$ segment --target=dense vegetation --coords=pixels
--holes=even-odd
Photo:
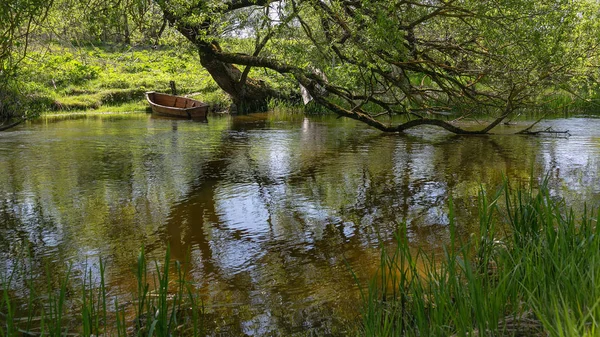
[[[16,78],[18,77],[17,69],[20,62],[25,58],[30,40],[30,35],[40,22],[46,18],[51,2],[41,0],[5,1],[0,4],[0,118],[0,130],[10,127],[16,123],[19,123],[22,119],[12,124],[6,125],[4,124],[11,121],[12,117],[16,114],[22,114],[23,106],[23,98],[18,91],[19,82]]]
[[[228,99],[217,88],[223,90],[242,112],[260,109],[273,99],[298,101],[300,82],[317,103],[340,115],[359,120],[384,131],[400,131],[422,124],[433,124],[461,134],[468,131],[434,117],[452,115],[456,118],[475,115],[489,117],[493,122],[477,132],[486,133],[494,126],[515,114],[538,107],[564,107],[571,104],[580,109],[593,110],[597,96],[598,32],[598,2],[557,0],[541,3],[521,0],[457,1],[325,1],[305,0],[283,1],[251,1],[93,0],[30,0],[4,2],[0,8],[0,20],[11,23],[2,27],[0,43],[0,87],[2,120],[29,115],[47,109],[96,108],[100,105],[140,100],[139,94],[145,90],[164,90],[167,79],[179,81],[184,93],[210,93],[204,100],[223,103]]]

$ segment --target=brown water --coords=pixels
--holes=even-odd
[[[135,291],[133,271],[139,250],[143,244],[151,256],[161,259],[169,245],[174,258],[190,261],[191,281],[203,293],[209,325],[214,335],[341,335],[359,321],[359,296],[348,263],[363,281],[372,274],[378,263],[378,245],[391,243],[401,223],[406,222],[412,245],[433,250],[443,246],[449,239],[448,200],[453,197],[459,231],[467,236],[477,228],[477,193],[481,185],[492,192],[500,185],[504,174],[514,181],[527,181],[532,173],[537,180],[549,173],[552,192],[577,206],[600,206],[600,119],[584,118],[553,120],[540,125],[571,130],[571,138],[511,136],[460,137],[432,128],[421,128],[406,135],[386,135],[355,122],[326,117],[311,118],[266,114],[243,117],[213,117],[208,124],[182,120],[154,119],[144,114],[87,117],[47,118],[0,134],[0,267],[10,272],[25,249],[36,263],[60,274],[70,262],[76,277],[90,266],[97,277],[100,256],[107,262],[111,297]]]

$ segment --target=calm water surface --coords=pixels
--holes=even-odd
[[[43,265],[60,274],[70,262],[77,277],[89,266],[98,274],[98,258],[106,260],[111,296],[135,291],[134,266],[141,246],[153,257],[161,258],[169,245],[174,258],[189,261],[190,279],[203,295],[208,324],[214,335],[341,335],[359,320],[359,295],[347,263],[363,281],[376,270],[379,244],[390,244],[401,223],[406,223],[412,246],[435,250],[448,242],[448,199],[453,196],[459,230],[467,236],[477,228],[477,193],[481,185],[494,192],[506,174],[515,183],[548,174],[553,194],[567,198],[575,207],[600,206],[600,119],[578,118],[548,121],[543,125],[572,131],[570,138],[509,136],[458,137],[436,129],[422,128],[405,135],[386,135],[352,121],[330,118],[261,114],[243,117],[214,117],[208,124],[182,120],[154,119],[144,114],[110,116],[47,118],[0,134],[0,267],[10,272],[25,250],[41,269]]]

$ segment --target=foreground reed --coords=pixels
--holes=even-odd
[[[110,298],[107,294],[108,290],[105,280],[105,266],[101,259],[99,265],[99,282],[94,280],[91,267],[82,276],[80,293],[74,296],[78,305],[68,313],[67,297],[72,297],[70,285],[72,280],[71,267],[56,283],[48,269],[46,274],[47,285],[43,295],[39,294],[32,278],[26,278],[26,290],[29,294],[27,303],[18,303],[13,295],[12,284],[14,280],[27,274],[27,268],[23,267],[6,274],[0,275],[1,292],[0,305],[0,337],[9,336],[64,336],[71,335],[94,336],[197,336],[204,335],[202,316],[204,310],[202,302],[186,281],[186,276],[179,262],[172,265],[168,249],[163,264],[154,262],[154,273],[148,273],[146,255],[143,248],[139,254],[136,272],[137,292],[129,298],[120,298],[128,304],[120,303],[118,297]],[[23,313],[16,310],[19,305],[27,308]],[[178,277],[173,280],[169,278],[172,273]],[[73,311],[79,313],[80,317],[73,317]]]
[[[381,262],[378,275],[368,284],[360,288],[363,299],[363,334],[369,336],[596,336],[600,331],[600,235],[598,227],[600,211],[594,219],[586,209],[578,218],[562,201],[551,196],[545,182],[537,189],[530,187],[513,190],[506,181],[504,187],[496,194],[491,196],[482,191],[479,196],[479,232],[463,242],[457,235],[451,207],[450,212],[450,225],[451,239],[443,254],[414,253],[410,250],[405,228],[397,234],[397,247],[392,253],[382,249]]]

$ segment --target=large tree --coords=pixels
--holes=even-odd
[[[576,69],[595,52],[595,21],[593,17],[595,1],[556,0],[541,2],[525,0],[294,0],[277,1],[259,0],[156,0],[170,23],[198,48],[201,61],[221,88],[227,92],[238,106],[253,108],[264,104],[268,98],[281,96],[263,82],[247,76],[251,67],[264,67],[292,77],[305,87],[315,100],[339,115],[359,120],[383,131],[401,131],[422,124],[436,125],[456,133],[486,133],[517,110],[544,101],[544,95],[557,91],[557,84],[569,81]],[[494,116],[493,121],[481,129],[468,131],[433,116],[451,113]],[[222,49],[219,42],[223,37],[230,36],[255,38],[255,49],[242,54]],[[391,116],[404,115],[399,122]]]

